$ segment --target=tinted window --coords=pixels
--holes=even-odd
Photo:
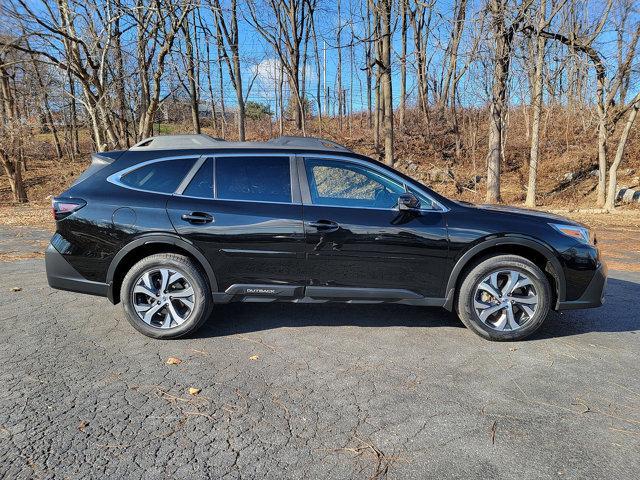
[[[193,158],[178,159],[155,162],[137,169],[123,176],[120,180],[123,184],[131,187],[149,191],[164,193],[173,193],[195,161],[194,157]]]
[[[405,192],[404,186],[368,168],[353,164],[328,160],[306,159],[305,163],[310,190],[312,203],[321,205],[357,207],[392,208],[397,205],[398,196]]]
[[[420,208],[424,210],[435,209],[436,209],[436,207],[431,199],[427,197],[421,193],[410,187],[409,186],[409,191],[415,195],[417,196],[420,201]]]
[[[291,202],[291,186],[289,157],[216,157],[216,198],[223,199],[282,202]]]
[[[213,160],[209,157],[199,169],[182,194],[190,196],[206,198],[213,198]]]

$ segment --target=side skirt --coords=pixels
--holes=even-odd
[[[310,287],[291,285],[279,285],[233,284],[224,292],[213,292],[212,296],[214,303],[226,303],[235,302],[258,303],[284,302],[295,303],[330,303],[334,302],[356,304],[399,304],[419,306],[432,306],[443,307],[447,302],[446,298],[425,297],[409,290],[401,289],[368,288],[330,287]]]

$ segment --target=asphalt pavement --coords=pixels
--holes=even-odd
[[[0,478],[128,478],[366,479],[370,478],[627,479],[640,477],[640,273],[611,272],[605,307],[551,315],[538,334],[525,342],[491,343],[472,334],[451,314],[439,309],[386,305],[233,304],[216,307],[208,324],[193,337],[171,341],[152,340],[137,333],[125,319],[120,306],[112,306],[106,299],[53,290],[47,286],[43,259],[0,261]]]

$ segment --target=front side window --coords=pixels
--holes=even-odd
[[[147,191],[161,193],[173,193],[194,164],[195,158],[183,158],[160,161],[151,163],[136,169],[122,176],[119,180],[123,185],[134,188]]]
[[[290,161],[288,157],[215,157],[216,195],[218,199],[288,203],[292,202],[291,191]]]
[[[399,195],[405,193],[404,185],[388,178],[371,169],[355,164],[330,160],[312,159],[305,159],[305,164],[312,203],[318,205],[356,207],[381,208],[392,208],[396,206]]]

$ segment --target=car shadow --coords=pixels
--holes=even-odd
[[[211,337],[238,334],[288,327],[349,326],[373,328],[386,327],[442,327],[465,328],[456,315],[443,309],[389,304],[365,305],[330,303],[320,304],[266,303],[231,303],[217,306],[208,321],[194,336],[199,337]],[[634,307],[640,296],[640,283],[616,279],[609,279],[605,305],[599,308],[551,313],[542,327],[529,340],[570,336],[592,332],[640,332],[640,310]]]
[[[559,312],[552,312],[543,326],[529,339],[539,339],[570,336],[593,332],[612,333],[618,333],[627,332],[640,335],[640,307],[638,303],[640,299],[640,283],[610,277],[607,282],[605,301],[604,305],[597,308]]]

